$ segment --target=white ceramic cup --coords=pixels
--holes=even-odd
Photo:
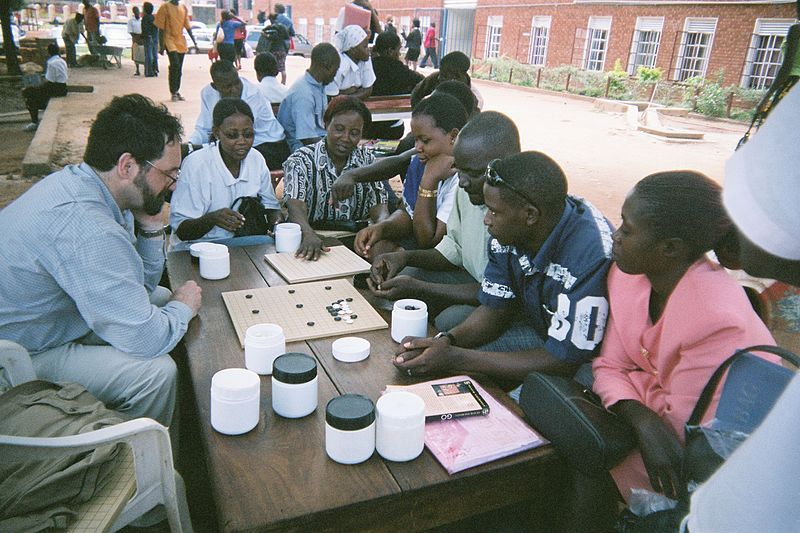
[[[300,246],[302,239],[302,235],[300,225],[295,223],[284,222],[276,225],[275,230],[275,245],[277,253],[295,253]]]
[[[278,324],[257,324],[247,328],[245,336],[245,364],[246,368],[261,375],[271,375],[275,358],[286,353],[285,338],[283,330]]]
[[[200,273],[201,277],[211,280],[217,280],[222,279],[230,275],[230,265],[229,252],[227,246],[219,244],[210,244],[202,248],[200,254]]]
[[[396,301],[393,308],[391,322],[391,334],[393,341],[400,343],[405,336],[422,337],[427,337],[428,319],[427,305],[422,301],[414,299],[402,299]]]

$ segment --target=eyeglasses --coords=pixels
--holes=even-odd
[[[534,202],[525,194],[513,186],[498,173],[494,167],[500,160],[499,158],[493,160],[487,165],[486,176],[486,181],[490,186],[497,187],[502,185],[509,189],[513,192],[520,196],[528,202],[534,205]]]
[[[144,162],[171,180],[171,182],[168,187],[170,187],[178,181],[180,177],[181,173],[181,169],[178,169],[174,176],[171,175],[158,167],[148,160]]]

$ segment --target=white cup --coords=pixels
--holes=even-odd
[[[295,223],[284,222],[276,225],[275,230],[275,245],[277,253],[295,253],[300,246],[302,237],[300,225]]]
[[[285,338],[283,330],[278,324],[257,324],[247,328],[245,336],[245,364],[246,368],[261,375],[271,375],[275,358],[286,353]]]
[[[428,319],[427,305],[422,301],[414,299],[402,299],[396,301],[393,308],[391,322],[391,334],[393,341],[400,343],[405,336],[422,337],[427,337]]]
[[[218,280],[227,277],[230,273],[230,267],[229,252],[227,246],[219,244],[215,244],[209,243],[207,246],[203,247],[199,255],[200,263],[200,273],[201,277],[211,280]]]

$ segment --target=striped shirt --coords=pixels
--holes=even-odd
[[[149,303],[149,295],[156,287],[164,267],[164,243],[159,239],[134,238],[132,212],[120,210],[107,187],[91,167],[84,163],[69,166],[45,178],[0,213],[0,337],[19,343],[34,354],[81,339],[92,332],[120,351],[143,357],[154,357],[169,352],[184,335],[192,315],[191,309],[183,303],[172,301],[160,308]]]

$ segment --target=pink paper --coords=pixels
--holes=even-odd
[[[425,444],[446,470],[451,474],[549,443],[526,423],[489,394],[473,379],[466,376],[456,376],[428,382],[432,384],[470,379],[490,406],[490,413],[485,416],[472,416],[447,421],[427,422],[425,428]]]

